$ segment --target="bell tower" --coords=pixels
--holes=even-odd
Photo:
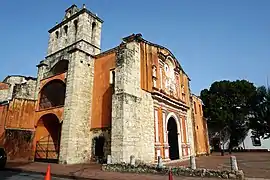
[[[41,74],[52,69],[55,64],[63,60],[68,61],[68,66],[66,76],[66,94],[64,106],[60,144],[59,163],[66,164],[75,164],[89,162],[91,154],[91,133],[90,135],[91,120],[92,98],[94,74],[94,58],[93,56],[100,53],[101,29],[103,21],[95,14],[86,9],[85,5],[80,9],[75,5],[71,5],[65,12],[64,18],[52,28],[49,31],[49,40],[46,59],[43,61],[46,66],[39,66],[39,74]]]
[[[73,5],[66,9],[64,17],[62,21],[49,30],[50,35],[49,40],[47,54],[48,56],[57,52],[75,43],[75,42],[84,41],[89,45],[91,45],[91,49],[89,46],[88,49],[89,53],[93,55],[100,53],[101,29],[103,21],[95,14],[91,12],[87,9],[84,4],[81,10],[75,5]]]

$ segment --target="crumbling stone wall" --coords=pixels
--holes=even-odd
[[[35,98],[35,92],[36,84],[36,80],[32,79],[30,79],[24,83],[18,84],[15,85],[13,91],[13,97],[16,98],[27,99],[34,100]]]
[[[5,78],[4,83],[10,84],[9,85],[9,89],[4,89],[0,91],[0,101],[4,101],[13,99],[14,98],[18,98],[34,100],[35,97],[36,81],[37,83],[36,78],[31,77],[19,76],[7,76],[9,77]]]
[[[129,43],[120,45],[120,47],[117,53],[115,76],[115,92],[112,99],[112,136],[111,149],[112,161],[113,163],[128,162],[131,155],[134,155],[138,159],[145,162],[150,162],[154,160],[154,115],[153,100],[150,93],[142,90],[140,86],[140,47],[138,42],[131,42]]]
[[[0,102],[6,101],[8,99],[9,95],[9,87],[6,89],[0,89]]]

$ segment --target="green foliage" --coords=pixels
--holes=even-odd
[[[230,139],[230,147],[237,146],[239,141],[245,136],[248,128],[248,116],[253,110],[252,104],[256,95],[256,87],[251,83],[245,80],[241,80],[231,81],[223,80],[225,81],[219,81],[212,84],[209,90],[207,89],[202,90],[200,95],[204,105],[203,111],[205,116],[208,120],[208,127],[213,131],[223,132],[223,134],[228,134]]]
[[[262,87],[258,87],[257,90],[256,96],[253,101],[252,104],[253,112],[252,116],[250,120],[250,128],[253,129],[253,134],[256,136],[261,136],[265,138],[269,138],[270,136],[270,90],[269,86],[267,89],[265,86],[260,86]]]

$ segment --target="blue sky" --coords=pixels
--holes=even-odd
[[[227,79],[231,80],[240,79],[246,79],[258,85],[265,85],[268,75],[270,81],[270,0],[264,0],[202,0],[139,0],[135,1],[121,0],[114,1],[110,0],[52,0],[40,1],[32,0],[24,1],[2,0],[0,15],[0,36],[1,42],[0,46],[1,62],[0,81],[7,75],[18,74],[36,76],[36,64],[46,56],[48,40],[48,30],[63,19],[65,9],[75,3],[80,7],[85,3],[88,9],[95,13],[104,20],[102,36],[102,50],[109,49],[120,43],[122,38],[133,33],[142,33],[144,38],[155,43],[168,47],[178,59],[180,63],[191,79],[191,90],[197,95],[201,90],[210,86],[213,81]]]

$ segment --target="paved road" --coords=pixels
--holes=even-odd
[[[15,172],[11,171],[0,171],[0,179],[3,180],[44,180],[44,175],[32,173]],[[54,177],[52,177],[52,180],[70,180],[70,179]]]

